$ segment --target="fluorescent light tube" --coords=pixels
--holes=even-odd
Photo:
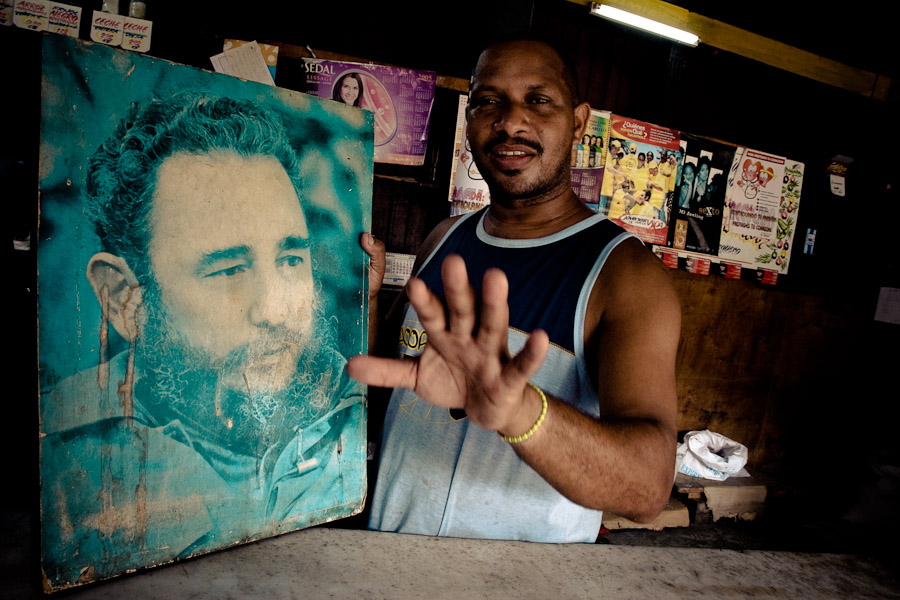
[[[606,18],[648,31],[667,38],[692,46],[697,46],[700,38],[696,35],[659,22],[603,4],[591,3],[590,14]]]

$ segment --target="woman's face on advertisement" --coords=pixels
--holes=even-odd
[[[354,105],[359,95],[359,85],[355,78],[348,76],[343,79],[341,90],[341,98],[345,104]]]
[[[693,181],[694,177],[694,166],[690,163],[686,163],[684,167],[683,178],[684,176],[685,181],[689,182]]]

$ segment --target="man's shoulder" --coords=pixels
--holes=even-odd
[[[155,429],[149,428],[131,418],[115,417],[95,421],[46,435],[41,441],[41,476],[42,480],[43,540],[49,549],[43,561],[74,581],[84,566],[93,565],[105,576],[114,572],[171,560],[204,538],[215,527],[210,512],[214,503],[229,493],[223,481],[198,453]],[[116,568],[111,567],[106,554],[110,543],[117,544]]]
[[[636,237],[629,237],[621,242],[610,254],[605,264],[601,275],[606,283],[628,284],[632,286],[640,287],[645,283],[655,283],[661,281],[667,284],[671,284],[671,276],[668,270],[655,254]],[[650,281],[644,281],[649,277]]]
[[[637,238],[624,239],[610,254],[596,282],[591,298],[591,305],[602,314],[603,318],[614,317],[620,314],[650,309],[675,316],[680,313],[680,304],[668,268],[645,246]]]
[[[125,381],[128,359],[128,352],[122,352],[109,361],[76,373],[61,381],[48,392],[42,395],[40,407],[42,433],[52,433],[90,423],[122,413],[118,400],[118,390],[120,383]],[[113,414],[103,408],[111,410],[119,409]]]
[[[467,216],[466,214],[449,217],[440,222],[427,236],[418,250],[414,266],[413,273],[418,272],[422,265],[437,248],[454,225]]]

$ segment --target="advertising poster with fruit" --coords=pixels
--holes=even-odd
[[[668,170],[661,168],[661,164],[669,164],[674,153],[676,166],[680,159],[680,133],[675,130],[612,114],[610,118],[610,137],[599,206],[600,211],[647,243],[664,245],[667,239],[673,192],[672,178],[676,175]]]
[[[728,222],[723,225],[723,229],[737,234],[768,239],[774,237],[781,196],[779,182],[783,179],[785,159],[750,149],[744,149],[739,160],[733,161],[727,194]]]
[[[738,148],[731,169],[723,214],[721,235],[718,255],[723,261],[736,262],[748,267],[767,270],[780,274],[787,274],[794,241],[795,227],[799,209],[804,168],[802,163],[748,149]]]
[[[375,117],[375,162],[409,165],[423,165],[427,146],[431,111],[435,93],[435,72],[377,65],[303,58],[307,93],[371,111]]]
[[[681,145],[684,156],[678,183],[675,187],[670,230],[672,247],[677,250],[717,256],[726,188],[726,182],[735,153],[736,147],[689,134],[682,133]],[[660,167],[666,170],[666,176],[676,170],[676,155],[670,155],[668,164]]]
[[[602,180],[609,138],[609,123],[610,113],[606,111],[592,110],[583,137],[572,145],[571,168],[571,179],[572,187],[576,194],[583,202],[596,211],[599,207]]]
[[[474,162],[467,136],[465,111],[468,98],[462,94],[459,98],[454,146],[454,158],[451,168],[450,187],[448,199],[451,203],[450,215],[454,216],[476,211],[490,204],[490,193],[487,185]]]
[[[785,168],[776,232],[775,239],[770,239],[766,246],[756,258],[756,263],[760,265],[768,264],[783,274],[787,273],[789,262],[793,249],[795,228],[798,214],[804,168],[804,164],[789,161]]]

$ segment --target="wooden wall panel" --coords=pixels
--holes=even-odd
[[[772,323],[784,323],[784,292],[762,289],[751,282],[730,280],[717,277],[701,277],[674,270],[673,276],[682,304],[683,315],[682,336],[677,358],[678,364],[679,429],[710,429],[743,443],[750,448],[752,461],[760,459],[760,448],[756,442],[760,438],[762,418],[773,382],[771,375],[777,347],[777,335],[773,335]]]
[[[884,344],[891,334],[872,321],[866,305],[850,304],[842,298],[829,298],[771,288],[748,281],[727,280],[716,276],[703,277],[673,270],[673,279],[683,307],[682,336],[677,357],[678,425],[679,430],[711,429],[747,445],[750,451],[749,467],[796,481],[811,480],[835,470],[851,470],[850,464],[868,453],[876,454],[891,443],[875,439],[849,454],[846,445],[847,431],[878,431],[877,423],[886,412],[876,390],[885,383],[897,347]]]

